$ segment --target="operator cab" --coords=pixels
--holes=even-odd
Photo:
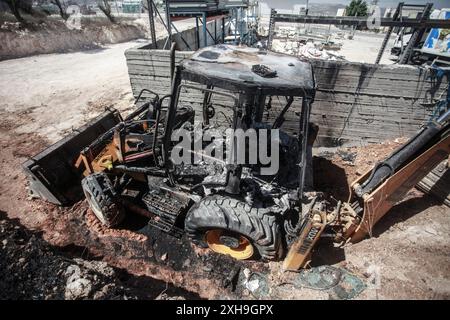
[[[311,153],[312,145],[317,133],[316,127],[309,125],[310,108],[315,94],[315,84],[313,70],[311,64],[296,57],[248,47],[221,44],[198,50],[189,58],[182,61],[175,71],[172,93],[174,98],[171,102],[168,115],[176,114],[177,107],[189,103],[196,111],[196,119],[202,123],[202,129],[208,129],[215,125],[236,130],[261,129],[281,129],[279,133],[280,147],[280,167],[284,167],[276,176],[276,180],[286,186],[296,186],[302,192],[305,180],[308,187],[312,187],[312,170],[306,175],[307,166],[310,170],[312,159]],[[164,140],[165,160],[169,159],[170,140],[173,126],[169,115],[164,126],[167,130]],[[228,177],[228,193],[239,193],[238,183],[240,171]],[[273,181],[274,176],[268,177],[260,177]],[[308,166],[298,165],[308,162]],[[288,112],[292,109],[298,113]]]

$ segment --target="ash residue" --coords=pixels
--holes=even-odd
[[[65,281],[63,274],[70,263],[53,255],[38,239],[36,235],[28,233],[18,225],[6,220],[0,220],[0,268],[2,271],[0,274],[0,299],[63,299],[65,291]]]
[[[213,279],[217,281],[217,285],[227,290],[229,294],[234,294],[236,298],[241,296],[242,292],[242,288],[237,285],[236,280],[245,268],[264,273],[269,273],[268,265],[261,262],[251,261],[238,261],[228,256],[217,254],[208,249],[204,250],[193,246],[189,240],[185,237],[178,239],[167,234],[149,225],[139,231],[149,237],[148,241],[153,249],[155,259],[158,263],[166,265],[170,267],[175,271],[191,271],[193,277]]]
[[[16,220],[7,220],[5,213],[0,213],[0,270],[0,299],[133,299],[137,298],[131,291],[123,286],[115,269],[100,261],[87,261],[82,259],[65,257],[57,248],[51,246],[42,239],[39,233],[27,230]]]
[[[169,266],[175,271],[190,270],[195,269],[199,273],[204,273],[209,274],[222,280],[229,273],[233,270],[236,265],[244,263],[235,260],[228,256],[217,254],[208,250],[200,254],[195,251],[193,246],[187,238],[178,239],[163,232],[149,225],[139,231],[145,234],[149,237],[150,245],[153,249],[156,261]]]

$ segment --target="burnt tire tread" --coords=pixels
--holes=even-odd
[[[242,201],[234,198],[215,195],[203,199],[192,207],[187,214],[185,222],[185,230],[188,237],[192,239],[195,243],[205,246],[204,237],[206,231],[217,228],[237,232],[244,235],[251,241],[260,257],[264,260],[275,260],[279,258],[281,254],[281,235],[279,226],[276,215],[268,209],[253,207]]]
[[[117,226],[123,219],[125,215],[123,207],[119,203],[114,195],[108,189],[108,187],[112,187],[108,176],[104,173],[94,173],[84,178],[81,183],[84,193],[88,192],[92,195],[91,200],[96,202],[106,222],[101,221],[104,226],[111,227]],[[89,200],[87,201],[92,210],[92,206]]]

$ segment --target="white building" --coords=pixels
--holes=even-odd
[[[339,8],[337,11],[336,16],[341,17],[346,16],[346,9],[344,8]]]

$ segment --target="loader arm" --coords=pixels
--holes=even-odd
[[[450,154],[450,110],[447,110],[443,115],[425,125],[407,142],[392,153],[389,157],[351,184],[349,197],[346,223],[342,231],[341,240],[355,242],[362,240],[366,235],[371,235],[374,225],[417,184],[431,171]]]
[[[440,163],[450,155],[450,110],[439,118],[425,125],[408,142],[401,146],[383,161],[351,184],[349,201],[345,203],[339,203],[336,209],[332,212],[324,214],[323,210],[312,210],[305,215],[303,225],[296,238],[291,245],[282,266],[283,270],[295,271],[304,267],[310,259],[312,250],[327,226],[336,233],[335,242],[344,243],[348,241],[355,242],[362,240],[366,235],[371,235],[374,225],[419,182]]]
[[[344,238],[348,239],[352,242],[356,242],[361,240],[367,235],[371,235],[374,225],[397,203],[402,200],[407,193],[441,162],[449,156],[450,152],[450,136],[447,131],[446,135],[405,165],[398,171],[389,177],[370,193],[365,193],[361,196],[357,195],[358,189],[361,185],[372,173],[371,170],[357,180],[351,186],[351,193],[349,203],[362,202],[362,217],[356,219],[350,228],[346,232]]]

